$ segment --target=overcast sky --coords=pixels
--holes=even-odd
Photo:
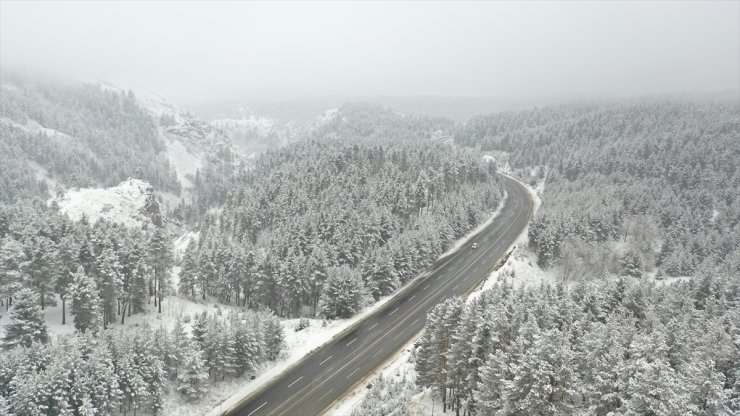
[[[13,68],[49,71],[79,79],[105,81],[122,87],[153,90],[176,102],[195,104],[244,96],[288,98],[292,96],[443,95],[528,98],[589,95],[628,95],[738,89],[740,85],[740,1],[614,2],[448,3],[438,2],[320,3],[172,2],[0,2],[0,62],[4,71]]]

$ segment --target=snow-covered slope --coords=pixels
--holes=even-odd
[[[223,131],[200,119],[191,113],[175,106],[162,97],[149,91],[141,90],[135,90],[134,94],[139,105],[148,112],[157,123],[160,136],[166,144],[167,156],[170,164],[175,170],[183,188],[183,196],[187,196],[189,188],[193,188],[196,171],[202,168],[210,154],[225,147],[231,147],[230,141]],[[121,90],[117,87],[100,84],[101,88],[108,89]]]
[[[150,220],[142,211],[146,204],[147,198],[152,191],[152,187],[146,182],[134,179],[130,179],[114,187],[105,189],[97,188],[84,188],[68,191],[62,195],[50,199],[49,203],[55,203],[59,206],[60,212],[67,214],[72,220],[79,221],[84,214],[91,224],[101,218],[132,227],[140,228]]]

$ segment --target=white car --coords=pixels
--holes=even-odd
[[[473,249],[477,249],[478,245],[478,243],[473,243],[471,247]]]

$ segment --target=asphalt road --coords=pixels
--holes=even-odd
[[[498,217],[467,244],[455,253],[438,261],[424,274],[402,290],[381,308],[300,361],[264,387],[250,394],[229,414],[243,416],[281,415],[292,416],[308,416],[321,414],[402,348],[423,330],[427,313],[433,307],[450,297],[466,295],[476,287],[504,257],[526,226],[533,211],[534,203],[526,189],[514,179],[502,176],[508,195],[505,205]],[[470,248],[473,241],[478,243],[478,249]]]

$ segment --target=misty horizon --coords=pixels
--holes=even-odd
[[[465,100],[492,99],[505,103],[540,104],[561,100],[728,91],[740,89],[740,2],[556,3],[230,3],[172,3],[2,2],[0,17],[0,58],[3,73],[17,72],[115,85],[125,89],[148,90],[179,104],[197,106],[230,101],[338,100],[413,97],[453,97]]]

